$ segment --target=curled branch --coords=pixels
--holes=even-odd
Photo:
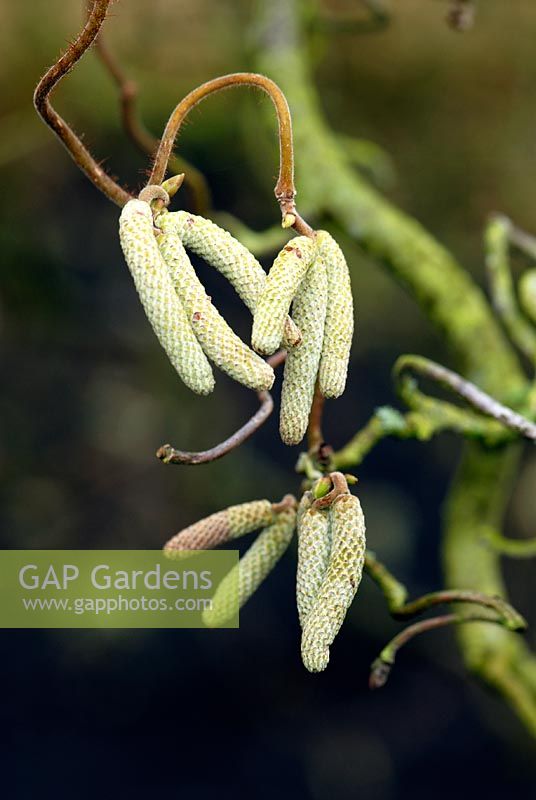
[[[294,159],[291,116],[286,98],[275,82],[262,75],[244,72],[231,74],[219,77],[203,84],[192,91],[178,103],[171,115],[166,126],[160,143],[155,155],[153,167],[149,180],[149,184],[159,184],[163,182],[175,141],[185,118],[195,106],[211,94],[236,86],[248,86],[260,88],[269,95],[274,105],[278,121],[280,153],[280,161],[279,176],[274,192],[281,209],[284,227],[292,227],[301,235],[314,236],[313,230],[297,213],[294,200],[296,193],[294,182]]]
[[[415,393],[415,380],[405,375],[409,371],[415,372],[438,383],[464,400],[475,409],[483,414],[492,418],[507,428],[532,441],[536,441],[536,425],[510,408],[500,403],[475,385],[458,374],[426,358],[408,355],[400,357],[395,364],[394,371],[395,378],[399,379],[399,390],[402,397],[411,406],[412,402],[411,395]]]
[[[499,624],[511,631],[523,631],[527,626],[525,619],[511,605],[501,598],[470,590],[444,590],[428,594],[407,603],[407,590],[370,551],[366,551],[364,570],[380,588],[387,602],[390,613],[396,619],[404,619],[420,614],[437,605],[456,603],[471,604],[481,607],[477,610],[472,611],[465,609],[459,613],[454,613],[427,619],[406,627],[390,641],[372,665],[369,684],[371,688],[379,688],[385,684],[395,660],[398,650],[415,636],[423,632],[447,625],[471,621],[481,621]]]
[[[254,432],[260,428],[272,413],[274,405],[270,392],[264,391],[259,393],[260,407],[254,415],[240,428],[227,439],[215,446],[205,451],[192,452],[177,450],[169,444],[161,445],[156,454],[157,458],[165,463],[195,465],[212,462],[226,455],[252,436]]]
[[[95,41],[106,15],[110,0],[95,0],[83,29],[73,43],[69,45],[65,53],[50,68],[39,82],[34,93],[34,104],[37,111],[44,121],[49,126],[62,142],[75,162],[97,188],[116,204],[122,207],[131,199],[131,195],[117,183],[104,171],[68,124],[56,111],[51,104],[50,97],[54,89],[64,76],[68,73]]]
[[[383,687],[387,681],[395,661],[398,650],[416,636],[427,631],[450,625],[471,622],[488,622],[498,624],[503,624],[500,619],[484,613],[469,612],[464,614],[449,614],[430,618],[410,625],[394,637],[386,646],[372,664],[369,679],[369,688],[374,689]]]
[[[95,41],[95,49],[103,65],[115,83],[118,89],[122,124],[127,135],[142,153],[153,156],[159,146],[159,139],[153,136],[144,125],[140,117],[137,105],[139,91],[136,82],[129,78],[105,41],[101,31]],[[205,178],[201,172],[184,159],[172,153],[169,162],[169,169],[174,174],[185,173],[185,184],[191,192],[195,212],[202,215],[206,214],[211,205],[210,192]]]
[[[256,432],[266,421],[271,414],[274,406],[273,399],[268,391],[258,392],[260,406],[256,413],[240,428],[224,441],[207,450],[194,452],[177,450],[169,444],[161,445],[156,454],[157,458],[167,464],[196,465],[215,461],[231,452],[242,444]],[[285,361],[286,352],[282,350],[270,357],[267,361],[274,369]]]

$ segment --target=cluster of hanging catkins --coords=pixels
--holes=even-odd
[[[289,545],[296,527],[298,532],[297,601],[299,619],[302,630],[301,654],[304,665],[310,672],[320,672],[328,666],[329,651],[357,591],[361,579],[365,554],[365,521],[358,498],[350,494],[344,476],[335,472],[329,477],[336,485],[325,498],[315,499],[315,489],[305,492],[298,507],[294,496],[286,495],[280,503],[273,504],[266,499],[229,507],[202,520],[181,531],[165,545],[164,552],[169,558],[180,559],[190,556],[192,551],[210,549],[262,528],[260,535],[218,586],[210,607],[203,612],[204,623],[212,628],[224,625],[247,601],[274,567]]]
[[[184,383],[196,393],[207,394],[215,388],[211,362],[246,387],[259,391],[271,389],[274,379],[273,368],[260,356],[273,354],[280,346],[288,350],[283,379],[280,419],[280,430],[283,441],[289,445],[298,444],[305,434],[317,376],[320,390],[326,398],[336,398],[344,391],[353,330],[353,303],[348,268],[341,250],[328,232],[318,231],[314,239],[302,236],[294,237],[278,254],[268,275],[249,250],[228,233],[209,220],[182,211],[168,212],[165,208],[154,216],[150,202],[140,199],[128,202],[121,213],[120,224],[121,245],[144,309],[161,344]],[[185,247],[204,258],[227,278],[253,315],[252,349],[237,336],[220,314],[195,273]],[[291,306],[293,318],[288,317]]]
[[[327,399],[341,396],[345,386],[353,328],[353,304],[348,268],[340,248],[328,232],[318,231],[313,238],[297,235],[278,254],[268,275],[246,247],[211,221],[182,211],[172,212],[150,204],[154,197],[169,200],[161,187],[148,187],[139,199],[128,202],[120,215],[121,245],[144,309],[160,342],[183,382],[197,394],[208,394],[215,388],[211,362],[243,385],[260,392],[272,388],[274,371],[264,358],[283,346],[287,351],[282,388],[280,430],[284,443],[297,445],[305,434],[317,379],[320,391]],[[262,500],[232,506],[181,531],[166,544],[164,551],[170,558],[185,558],[191,550],[209,549],[261,528],[260,535],[218,587],[209,609],[204,610],[205,625],[220,627],[242,607],[285,552],[297,527],[298,537],[297,602],[302,635],[302,661],[311,672],[323,671],[329,662],[329,649],[341,626],[361,580],[365,551],[365,524],[359,500],[349,492],[345,476],[333,472],[304,493],[299,505],[291,494],[278,503]],[[246,346],[221,316],[194,271],[185,247],[211,264],[228,279],[253,316],[252,347]],[[318,491],[327,481],[331,490]]]

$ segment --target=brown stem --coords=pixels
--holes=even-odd
[[[243,72],[221,76],[203,84],[192,91],[177,104],[169,119],[154,159],[153,167],[149,180],[149,184],[159,184],[163,182],[175,141],[185,118],[195,106],[211,94],[236,86],[250,86],[259,88],[269,95],[274,105],[278,119],[280,154],[280,164],[278,180],[274,192],[280,206],[284,222],[293,218],[292,226],[299,234],[314,237],[314,232],[310,227],[297,213],[294,200],[296,193],[294,182],[294,162],[291,115],[286,98],[277,85],[270,79],[260,74]]]
[[[273,410],[273,399],[268,391],[258,392],[260,407],[254,415],[239,429],[227,439],[206,451],[191,452],[178,450],[167,444],[160,447],[155,455],[165,463],[194,465],[212,462],[226,455],[238,447],[255,433],[266,421]],[[267,359],[268,363],[275,369],[285,361],[287,351],[281,350]]]
[[[498,624],[502,624],[501,620],[480,612],[469,612],[465,614],[448,614],[427,619],[410,625],[394,637],[382,651],[379,657],[373,662],[369,679],[369,688],[374,689],[381,688],[386,682],[389,676],[399,649],[416,636],[427,631],[450,625],[471,622],[488,622]]]
[[[318,509],[330,507],[336,499],[338,497],[342,494],[348,494],[349,492],[347,478],[342,472],[331,472],[328,477],[329,477],[332,483],[333,488],[328,493],[314,501],[313,507]]]
[[[178,450],[167,444],[160,447],[156,454],[157,458],[165,463],[195,465],[211,462],[223,457],[238,447],[263,425],[273,411],[273,400],[269,392],[265,391],[258,394],[261,405],[255,414],[240,428],[227,439],[206,451],[192,452]]]
[[[499,615],[508,629],[516,631],[526,629],[527,624],[524,618],[509,604],[501,598],[470,590],[449,589],[430,593],[405,604],[401,607],[391,609],[392,616],[396,619],[403,619],[415,616],[437,605],[456,603],[473,603],[491,609]]]
[[[111,178],[98,164],[69,125],[55,110],[50,101],[50,96],[57,85],[91,46],[98,34],[106,15],[110,0],[95,0],[84,27],[74,42],[70,44],[66,51],[46,73],[39,82],[34,93],[34,104],[37,111],[45,122],[61,140],[75,162],[98,189],[119,206],[123,206],[131,199],[131,195]]]

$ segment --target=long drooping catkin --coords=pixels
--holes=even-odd
[[[203,611],[203,622],[210,627],[217,627],[222,625],[244,605],[271,571],[286,550],[291,540],[296,522],[296,509],[289,507],[278,513],[274,522],[261,533],[238,563],[220,583],[212,600],[211,608]]]
[[[120,218],[120,239],[123,252],[144,309],[156,335],[174,367],[185,384],[198,394],[208,394],[214,389],[214,379],[211,367],[189,323],[186,312],[172,284],[167,267],[160,253],[153,231],[153,219],[150,204],[139,200],[131,200],[123,208]]]
[[[294,238],[280,251],[271,268],[255,309],[252,334],[252,345],[259,353],[270,355],[280,346],[289,309],[297,291],[316,255],[316,240],[303,236]],[[300,330],[304,341],[306,335],[292,314],[294,321]]]
[[[274,373],[270,365],[248,347],[234,332],[219,313],[207,295],[192,266],[180,239],[175,233],[163,233],[158,236],[158,245],[169,270],[172,282],[188,314],[195,334],[205,353],[217,366],[228,374],[235,380],[252,389],[259,391],[270,389],[274,380]]]
[[[302,628],[315,602],[319,589],[327,568],[331,547],[331,533],[330,514],[328,510],[311,508],[313,497],[311,492],[307,492],[303,495],[298,511],[297,531],[298,535],[298,553],[296,591],[299,621]]]
[[[282,440],[289,445],[299,444],[306,431],[310,412],[322,349],[328,294],[328,288],[326,268],[322,258],[317,256],[297,292],[293,306],[293,317],[302,332],[303,339],[300,347],[288,354],[285,364],[281,399],[280,422],[280,432]]]
[[[365,520],[358,498],[350,494],[341,494],[335,500],[330,510],[332,537],[332,546],[327,568],[312,608],[305,620],[303,631],[301,651],[304,665],[310,672],[318,672],[325,669],[329,661],[329,649],[342,625],[348,609],[357,591],[362,575],[365,552]]]
[[[164,213],[159,217],[158,225],[163,231],[177,234],[185,246],[219,271],[230,283],[252,314],[254,313],[260,296],[265,286],[266,274],[261,265],[249,250],[229,233],[210,220],[184,211]],[[289,348],[295,347],[301,340],[301,332],[288,316],[284,325],[283,346]]]
[[[210,549],[260,528],[271,524],[276,518],[269,500],[258,500],[232,506],[209,516],[182,530],[169,540],[164,547],[164,553],[170,558],[181,558],[187,556],[183,551]]]
[[[338,244],[327,231],[318,231],[317,236],[318,247],[326,265],[328,280],[328,301],[323,344],[319,373],[319,389],[326,398],[335,398],[340,396],[345,388],[354,327],[354,317],[352,291],[349,272],[346,260]]]

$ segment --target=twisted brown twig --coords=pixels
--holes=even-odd
[[[268,94],[274,105],[278,120],[280,155],[279,175],[274,192],[281,209],[284,227],[293,227],[299,234],[314,237],[314,231],[300,216],[295,208],[294,161],[291,115],[286,98],[277,85],[270,79],[260,74],[243,72],[221,76],[205,83],[193,90],[180,101],[170,116],[160,143],[155,155],[153,167],[148,184],[160,184],[164,179],[175,141],[185,118],[196,105],[212,94],[235,86],[247,86],[259,88]]]
[[[50,97],[54,89],[64,76],[68,73],[95,41],[106,15],[111,0],[95,0],[83,29],[73,43],[69,45],[65,53],[50,68],[39,82],[34,93],[34,104],[37,111],[45,122],[61,140],[73,159],[95,186],[117,205],[123,206],[131,199],[131,195],[103,170],[68,124],[56,111],[51,104]]]
[[[258,393],[260,407],[257,411],[243,426],[222,442],[207,450],[194,452],[178,450],[169,444],[161,445],[156,454],[157,458],[167,464],[196,465],[212,462],[228,454],[241,445],[257,431],[266,421],[273,411],[273,400],[269,392],[263,391]],[[275,368],[285,361],[286,352],[282,350],[267,359],[271,366]]]
[[[122,124],[125,132],[141,152],[153,157],[159,145],[159,139],[151,134],[144,125],[140,117],[137,105],[139,91],[137,83],[127,75],[115,55],[107,45],[101,30],[95,41],[95,49],[99,58],[116,85],[118,90]],[[171,154],[169,165],[170,170],[176,174],[185,173],[185,184],[191,193],[195,214],[206,215],[211,204],[209,187],[203,174],[191,164],[175,154]]]

